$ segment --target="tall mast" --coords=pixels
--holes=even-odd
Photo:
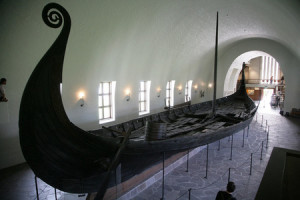
[[[217,11],[216,26],[216,30],[215,47],[215,52],[214,69],[214,85],[213,83],[214,89],[213,97],[212,108],[212,115],[215,115],[215,109],[216,99],[216,95],[217,79],[217,61],[218,45],[218,13]]]

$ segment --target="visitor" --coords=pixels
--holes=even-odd
[[[270,80],[270,84],[272,84],[273,80],[273,76],[271,76]]]
[[[284,80],[284,76],[282,76],[281,79],[281,84],[283,84]]]
[[[215,200],[236,200],[236,198],[232,196],[232,194],[230,193],[234,192],[235,188],[235,186],[234,182],[228,182],[227,186],[227,190],[225,191],[220,191],[218,192]]]
[[[5,95],[4,85],[6,85],[6,79],[5,78],[1,78],[0,83],[0,102],[7,102],[8,100]]]

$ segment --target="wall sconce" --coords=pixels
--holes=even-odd
[[[126,89],[125,92],[126,97],[125,95],[126,102],[127,101],[131,100],[130,99],[131,92],[130,89]]]
[[[157,97],[159,98],[161,94],[161,88],[159,86],[157,89]]]
[[[208,88],[212,88],[212,85],[214,84],[210,83],[208,84]]]
[[[179,93],[177,94],[181,94],[182,92],[182,86],[180,85],[179,84],[178,89]]]
[[[196,92],[197,94],[198,85],[194,85],[195,94]]]
[[[78,93],[80,104],[81,107],[85,106],[84,105],[84,91],[83,93],[82,91]]]

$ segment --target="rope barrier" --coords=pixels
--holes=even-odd
[[[188,193],[188,191],[187,191],[182,194],[182,195],[175,199],[176,200],[180,199],[181,197]]]

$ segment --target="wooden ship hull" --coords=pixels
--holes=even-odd
[[[233,95],[216,100],[216,112],[211,116],[210,111],[212,101],[170,109],[166,111],[126,122],[99,130],[85,131],[77,127],[68,119],[63,106],[60,91],[60,85],[62,78],[63,61],[71,25],[71,20],[67,11],[61,6],[54,3],[47,4],[42,13],[43,21],[52,28],[62,27],[61,32],[56,40],[38,64],[29,79],[23,94],[20,108],[19,121],[19,133],[21,146],[24,157],[36,176],[55,188],[64,191],[74,193],[85,193],[98,192],[103,196],[107,187],[114,186],[114,169],[120,162],[122,166],[122,181],[125,181],[153,165],[161,162],[161,153],[165,152],[167,157],[182,151],[210,143],[231,135],[249,125],[257,109],[254,103],[246,94],[244,84]],[[158,135],[153,135],[153,126],[159,127]]]
[[[123,154],[133,155],[140,154],[151,154],[156,152],[160,152],[184,150],[190,149],[216,141],[232,134],[237,131],[241,130],[249,125],[255,113],[257,108],[252,100],[245,94],[246,96],[237,95],[240,91],[230,96],[221,98],[216,101],[218,106],[217,105],[216,113],[213,117],[209,117],[212,101],[205,102],[186,106],[151,115],[108,127],[100,130],[90,131],[91,133],[108,140],[109,141],[113,138],[122,136],[121,132],[126,132],[130,127],[131,131],[129,139]],[[147,125],[158,126],[157,131],[153,133],[147,131]],[[160,131],[159,126],[164,124],[166,125],[166,131]],[[148,135],[154,134],[151,139],[147,139]]]

